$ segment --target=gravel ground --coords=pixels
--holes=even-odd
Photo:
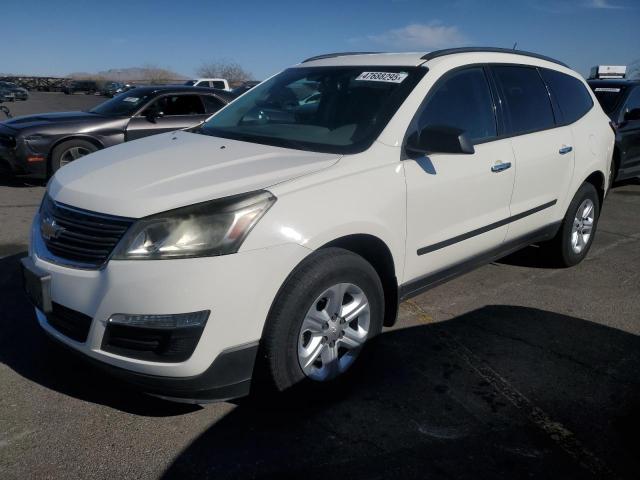
[[[426,478],[564,478],[637,478],[640,462],[637,434],[640,424],[640,182],[619,186],[606,199],[595,244],[586,260],[575,268],[559,270],[547,268],[537,249],[532,247],[425,293],[401,306],[399,324],[379,337],[370,348],[368,360],[353,384],[330,397],[246,401],[195,406],[172,404],[130,390],[45,339],[21,290],[17,264],[27,247],[29,222],[44,192],[43,185],[0,178],[0,453],[0,478],[272,478],[349,478],[353,479]],[[79,102],[99,101],[98,97],[39,94],[18,108],[44,104],[48,110],[82,108]]]

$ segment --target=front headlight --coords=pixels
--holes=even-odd
[[[128,231],[119,243],[112,258],[117,260],[186,258],[221,255],[235,253],[253,227],[277,199],[270,192],[260,191],[238,195],[181,208],[158,214],[138,220]]]

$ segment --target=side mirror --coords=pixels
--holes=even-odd
[[[420,131],[417,131],[410,135],[406,143],[406,147],[407,152],[420,155],[437,153],[460,154],[472,154],[476,152],[472,143],[465,134],[463,130],[455,127],[443,126],[429,126]]]
[[[624,121],[633,121],[640,120],[640,108],[633,108],[635,109],[628,110],[625,112],[624,117]]]

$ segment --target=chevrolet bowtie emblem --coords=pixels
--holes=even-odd
[[[58,238],[65,229],[61,226],[57,224],[53,218],[49,217],[44,217],[41,221],[40,225],[41,233],[44,239],[49,240]]]

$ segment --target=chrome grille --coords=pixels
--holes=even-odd
[[[98,267],[106,261],[117,244],[134,220],[128,218],[105,215],[79,209],[54,202],[46,195],[40,210],[40,232],[48,250],[57,257],[84,265]]]

